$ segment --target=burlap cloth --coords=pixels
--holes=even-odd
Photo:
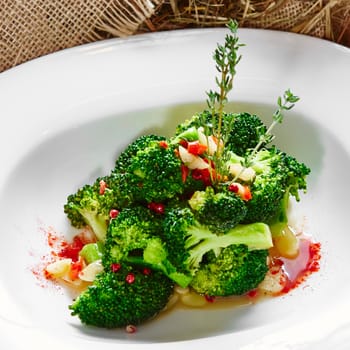
[[[213,0],[209,1],[187,0],[75,0],[0,0],[0,72],[37,57],[63,49],[86,43],[114,37],[121,37],[153,31],[159,31],[186,28],[224,26],[229,18],[237,19],[241,27],[267,28],[301,33],[330,40],[350,47],[350,0],[315,0],[311,1],[303,0]]]

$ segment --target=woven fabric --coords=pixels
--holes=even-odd
[[[132,0],[128,1],[104,0],[78,0],[74,1],[66,0],[0,0],[0,71],[4,70],[34,58],[63,49],[94,41],[112,36],[125,36],[133,34],[137,29],[139,25],[152,15],[159,0]],[[102,35],[99,31],[103,31]]]

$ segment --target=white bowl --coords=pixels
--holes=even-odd
[[[347,268],[350,240],[347,230],[350,192],[347,180],[350,168],[348,128],[347,124],[350,72],[350,49],[318,39],[287,33],[262,30],[242,29],[238,33],[246,46],[241,49],[242,57],[228,110],[256,113],[269,122],[276,105],[276,98],[289,88],[302,98],[276,131],[278,146],[305,162],[312,170],[309,180],[309,191],[294,208],[294,220],[322,244],[321,269],[297,289],[283,297],[271,299],[245,307],[214,310],[176,310],[140,327],[137,333],[129,335],[123,331],[100,330],[82,326],[77,318],[71,317],[67,308],[72,296],[57,288],[40,286],[31,270],[47,251],[44,231],[50,229],[69,236],[73,232],[63,212],[66,197],[81,185],[109,172],[117,155],[134,137],[151,131],[166,135],[171,134],[177,124],[205,107],[206,91],[213,88],[215,72],[212,54],[217,42],[222,42],[226,31],[222,29],[176,31],[137,36],[127,39],[114,39],[66,50],[34,60],[3,73],[0,77],[0,113],[3,121],[0,160],[2,167],[0,178],[1,243],[0,248],[0,332],[3,345],[8,349],[20,349],[30,346],[71,347],[108,349],[123,344],[123,348],[188,348],[213,345],[223,348],[250,349],[302,349],[311,347],[345,349],[350,338],[349,310],[350,272]]]

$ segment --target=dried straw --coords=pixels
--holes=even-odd
[[[228,0],[212,0],[208,1],[192,0],[171,0],[164,3],[157,13],[150,19],[156,31],[195,27],[204,27],[223,26],[231,18],[235,18],[241,27],[265,28],[305,34],[331,40],[350,47],[350,0],[238,0],[234,1]],[[149,30],[141,25],[140,32]]]

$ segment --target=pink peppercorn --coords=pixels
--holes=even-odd
[[[135,275],[132,273],[128,273],[125,279],[128,284],[130,284],[134,283],[135,279]]]
[[[132,325],[127,325],[125,329],[127,333],[130,333],[131,334],[136,332],[137,330],[136,326]]]
[[[109,213],[110,218],[114,219],[115,218],[119,215],[119,211],[116,209],[111,209]]]
[[[111,266],[111,271],[115,273],[119,271],[121,268],[121,264],[117,263],[112,263]]]

